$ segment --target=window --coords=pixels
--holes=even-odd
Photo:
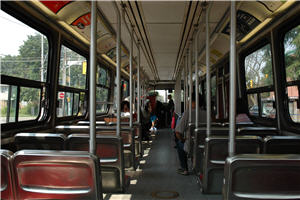
[[[87,62],[86,58],[77,53],[63,45],[62,46],[61,51],[60,62],[59,81],[59,85],[72,87],[74,88],[85,89],[86,85],[86,74]]]
[[[129,95],[129,85],[128,81],[124,80],[123,79],[121,88],[122,90],[122,100],[128,97]]]
[[[59,91],[57,97],[58,106],[57,107],[57,117],[77,116],[81,116],[85,114],[85,109],[84,105],[86,89],[86,80],[87,66],[87,62],[86,58],[74,51],[63,45],[62,44],[61,51],[60,61],[59,82]]]
[[[102,86],[107,86],[107,71],[103,68],[98,66],[98,71],[97,76],[98,76],[97,80],[97,84],[104,85]]]
[[[17,88],[16,86],[6,85],[2,84],[0,87],[1,92],[0,109],[1,117],[0,121],[2,125],[2,123],[15,122],[16,120],[16,116],[17,98]]]
[[[85,92],[81,92],[80,95],[79,103],[79,107],[78,116],[83,116],[85,114],[86,110],[85,102],[88,102],[86,101],[85,100]]]
[[[259,116],[258,101],[257,94],[249,94],[248,96],[248,100],[249,114],[253,116]]]
[[[263,92],[265,93],[260,93],[261,111],[262,112],[261,116],[263,117],[272,118],[276,118],[275,100],[275,96],[274,92]]]
[[[272,63],[271,55],[270,44],[268,44],[256,51],[247,56],[246,55],[245,61],[246,83],[247,89],[260,87],[272,85],[273,84]]]
[[[36,119],[39,115],[40,109],[41,89],[24,87],[22,87],[21,86],[20,91],[19,111],[18,121],[23,121]]]
[[[300,25],[297,26],[286,33],[284,39],[284,49],[285,67],[286,75],[287,89],[286,87],[288,98],[288,107],[290,118],[295,122],[300,123],[300,102],[299,98],[300,86]]]
[[[96,102],[97,100],[96,107],[96,113],[103,113],[107,112],[107,103],[104,103],[108,101],[108,89],[106,88],[97,87],[96,90]]]
[[[20,21],[0,10],[0,22],[3,27],[6,27],[0,33],[0,42],[1,46],[0,51],[0,64],[1,84],[0,89],[1,124],[12,123],[16,123],[22,121],[41,120],[45,119],[41,110],[46,108],[41,103],[41,96],[46,94],[46,88],[49,87],[47,80],[48,59],[49,45],[48,39],[45,35],[30,27]]]
[[[46,82],[46,78],[48,62],[48,39],[44,35],[21,22],[0,10],[0,24],[5,27],[5,31],[1,31],[0,36],[0,40],[1,48],[0,52],[1,70],[1,75],[4,75],[32,80]]]
[[[213,115],[216,116],[217,114],[217,92],[216,79],[216,75],[213,75],[211,78],[211,107]]]
[[[273,86],[273,79],[271,47],[269,43],[250,54],[246,56],[244,61],[245,71],[246,85],[248,97],[248,104],[249,114],[252,116],[275,119],[276,117],[275,98]]]
[[[109,96],[109,92],[110,78],[108,70],[98,65],[97,68],[97,76],[96,95],[96,113],[99,114],[106,113],[108,110],[108,104],[107,104]]]

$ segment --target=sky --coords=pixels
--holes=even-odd
[[[22,45],[25,40],[26,40],[28,35],[32,35],[38,32],[28,26],[17,20],[4,12],[4,11],[0,10],[0,18],[1,30],[3,30],[2,28],[6,29],[6,31],[0,31],[0,55],[19,55],[18,50],[20,45]]]

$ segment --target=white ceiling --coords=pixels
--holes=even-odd
[[[180,2],[150,2],[142,1],[141,4],[143,11],[145,20],[149,34],[149,39],[151,42],[151,46],[154,56],[155,63],[157,68],[159,72],[159,76],[160,80],[171,80],[175,65],[180,43],[181,31],[184,18],[185,8],[187,2],[182,1]]]
[[[179,71],[174,71],[176,67],[182,67],[182,59],[188,46],[189,41],[193,36],[194,29],[193,24],[199,23],[200,32],[199,36],[199,63],[205,65],[205,52],[200,52],[205,46],[205,14],[202,12],[201,3],[193,2],[193,9],[189,10],[190,2],[186,1],[138,1],[126,4],[134,7],[131,8],[127,7],[127,11],[131,9],[132,17],[141,20],[138,25],[140,29],[144,29],[145,33],[140,33],[147,39],[146,44],[150,58],[154,60],[152,67],[156,68],[159,80],[172,80],[174,73]],[[210,10],[209,20],[209,24],[211,40],[211,60],[217,61],[228,52],[229,46],[229,39],[228,35],[223,34],[222,31],[229,20],[229,15],[224,13],[229,13],[230,2],[226,1],[209,1]],[[272,13],[264,7],[262,2],[238,2],[238,9],[245,10],[262,21]],[[116,28],[116,15],[111,2],[98,2],[98,6],[103,12],[114,28]],[[141,65],[152,81],[154,78],[154,72],[150,68],[149,59],[148,61],[142,50]],[[130,36],[122,24],[122,40],[129,49],[130,44]],[[270,9],[276,10],[283,2],[269,2],[265,1],[264,3],[268,5]],[[186,19],[192,28],[189,33],[183,31],[188,31],[189,27],[184,27]],[[134,47],[134,55],[136,56],[137,49]],[[121,10],[120,2],[117,2],[120,10]],[[213,33],[218,25],[219,29]]]

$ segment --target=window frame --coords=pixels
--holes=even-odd
[[[97,83],[97,80],[96,83],[96,87],[100,89],[103,88],[108,90],[107,102],[109,102],[110,97],[111,93],[110,84],[111,86],[111,73],[109,69],[105,65],[100,62],[98,62],[96,67],[99,68],[97,67],[104,69],[106,72],[107,77],[106,76],[106,81],[107,83],[107,78],[109,76],[109,86],[106,86],[106,84],[102,85],[104,84]],[[105,112],[97,112],[97,111],[96,109],[96,113],[97,117],[99,115],[107,114],[108,113],[110,108],[110,104],[109,103],[105,104],[107,105],[106,110]],[[100,73],[100,70],[99,71]],[[97,105],[97,102],[96,103]]]
[[[239,62],[240,60],[241,81],[242,96],[247,96],[246,100],[247,99],[249,94],[257,94],[258,107],[259,111],[259,116],[254,116],[249,114],[249,110],[248,99],[247,102],[248,112],[247,114],[253,119],[258,119],[261,121],[274,124],[275,123],[277,118],[277,114],[276,114],[275,118],[271,118],[265,117],[262,116],[261,103],[261,93],[270,92],[276,92],[275,89],[275,73],[273,56],[274,52],[273,53],[272,43],[270,38],[270,34],[266,34],[265,36],[258,40],[254,43],[248,48],[240,53],[240,57]],[[272,70],[273,84],[271,85],[253,88],[247,89],[246,82],[245,60],[247,56],[269,44],[270,45],[271,57],[272,66]],[[276,107],[276,113],[279,111]],[[275,97],[275,103],[277,100],[275,95]]]
[[[299,18],[300,16],[299,14],[294,16],[290,19],[284,23],[284,25],[278,27],[276,30],[278,30],[279,45],[277,46],[281,47],[279,49],[280,56],[279,60],[281,68],[280,71],[282,75],[282,80],[284,92],[284,98],[282,104],[283,102],[284,114],[283,112],[284,117],[283,118],[287,121],[288,127],[292,129],[295,128],[299,128],[300,126],[300,122],[296,122],[292,120],[289,110],[289,102],[287,90],[289,86],[297,86],[299,92],[300,84],[300,80],[288,81],[287,82],[286,75],[286,69],[285,56],[284,39],[286,34],[293,29],[300,25],[299,21],[295,20]],[[299,100],[300,98],[300,93],[299,95]]]
[[[50,82],[50,77],[53,70],[50,66],[54,63],[51,60],[53,48],[53,41],[55,41],[55,34],[54,30],[49,29],[49,26],[48,26],[37,18],[32,18],[31,14],[25,11],[21,8],[17,6],[9,4],[12,2],[2,2],[1,6],[1,10],[15,19],[42,34],[47,38],[48,42],[48,57],[47,66],[43,66],[47,71],[45,76],[46,80],[44,82],[5,75],[1,75],[1,84],[9,85],[13,86],[17,86],[17,101],[15,117],[18,118],[19,112],[20,91],[20,87],[36,88],[41,89],[40,104],[39,110],[39,114],[36,119],[32,120],[18,121],[5,123],[1,124],[2,131],[1,136],[5,137],[13,134],[12,130],[16,128],[16,126],[20,127],[19,130],[23,128],[35,125],[42,126],[48,120],[50,116],[49,107],[44,107],[42,100],[43,95],[48,96],[51,85]],[[42,113],[42,107],[46,109],[46,112]],[[43,114],[43,116],[40,115]]]
[[[89,55],[83,51],[77,48],[70,44],[70,42],[64,38],[62,38],[59,48],[59,56],[57,57],[60,62],[61,54],[61,50],[63,45],[64,46],[85,58],[87,62],[86,76],[85,89],[76,88],[74,87],[64,86],[59,84],[59,78],[60,64],[58,64],[57,68],[58,66],[57,72],[58,70],[57,83],[56,81],[57,86],[56,95],[57,95],[56,102],[58,99],[58,93],[61,92],[68,92],[73,94],[73,98],[74,98],[74,94],[77,93],[79,94],[79,101],[80,99],[80,94],[82,91],[85,95],[84,100],[85,98],[85,102],[87,101],[88,89],[89,83],[88,85],[89,79],[88,80],[89,68]],[[83,115],[78,115],[78,114],[80,110],[80,104],[78,104],[78,111],[75,116],[73,112],[74,106],[74,100],[72,103],[72,115],[70,116],[60,116],[59,118],[57,111],[58,105],[56,105],[56,113],[55,117],[56,121],[74,120],[80,118],[84,117],[88,111],[86,108],[82,114]]]

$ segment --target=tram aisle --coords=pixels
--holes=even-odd
[[[221,200],[221,195],[203,195],[200,191],[199,187],[197,184],[195,176],[192,173],[188,176],[181,175],[176,172],[179,167],[179,163],[176,150],[174,147],[173,137],[170,129],[163,129],[158,131],[155,139],[150,145],[150,149],[146,150],[144,158],[141,162],[140,169],[133,173],[132,181],[126,194],[120,194],[106,195],[104,200],[122,199],[131,200],[141,200],[164,199],[159,197],[159,196],[170,199],[199,200]],[[175,197],[177,192],[179,197]]]

